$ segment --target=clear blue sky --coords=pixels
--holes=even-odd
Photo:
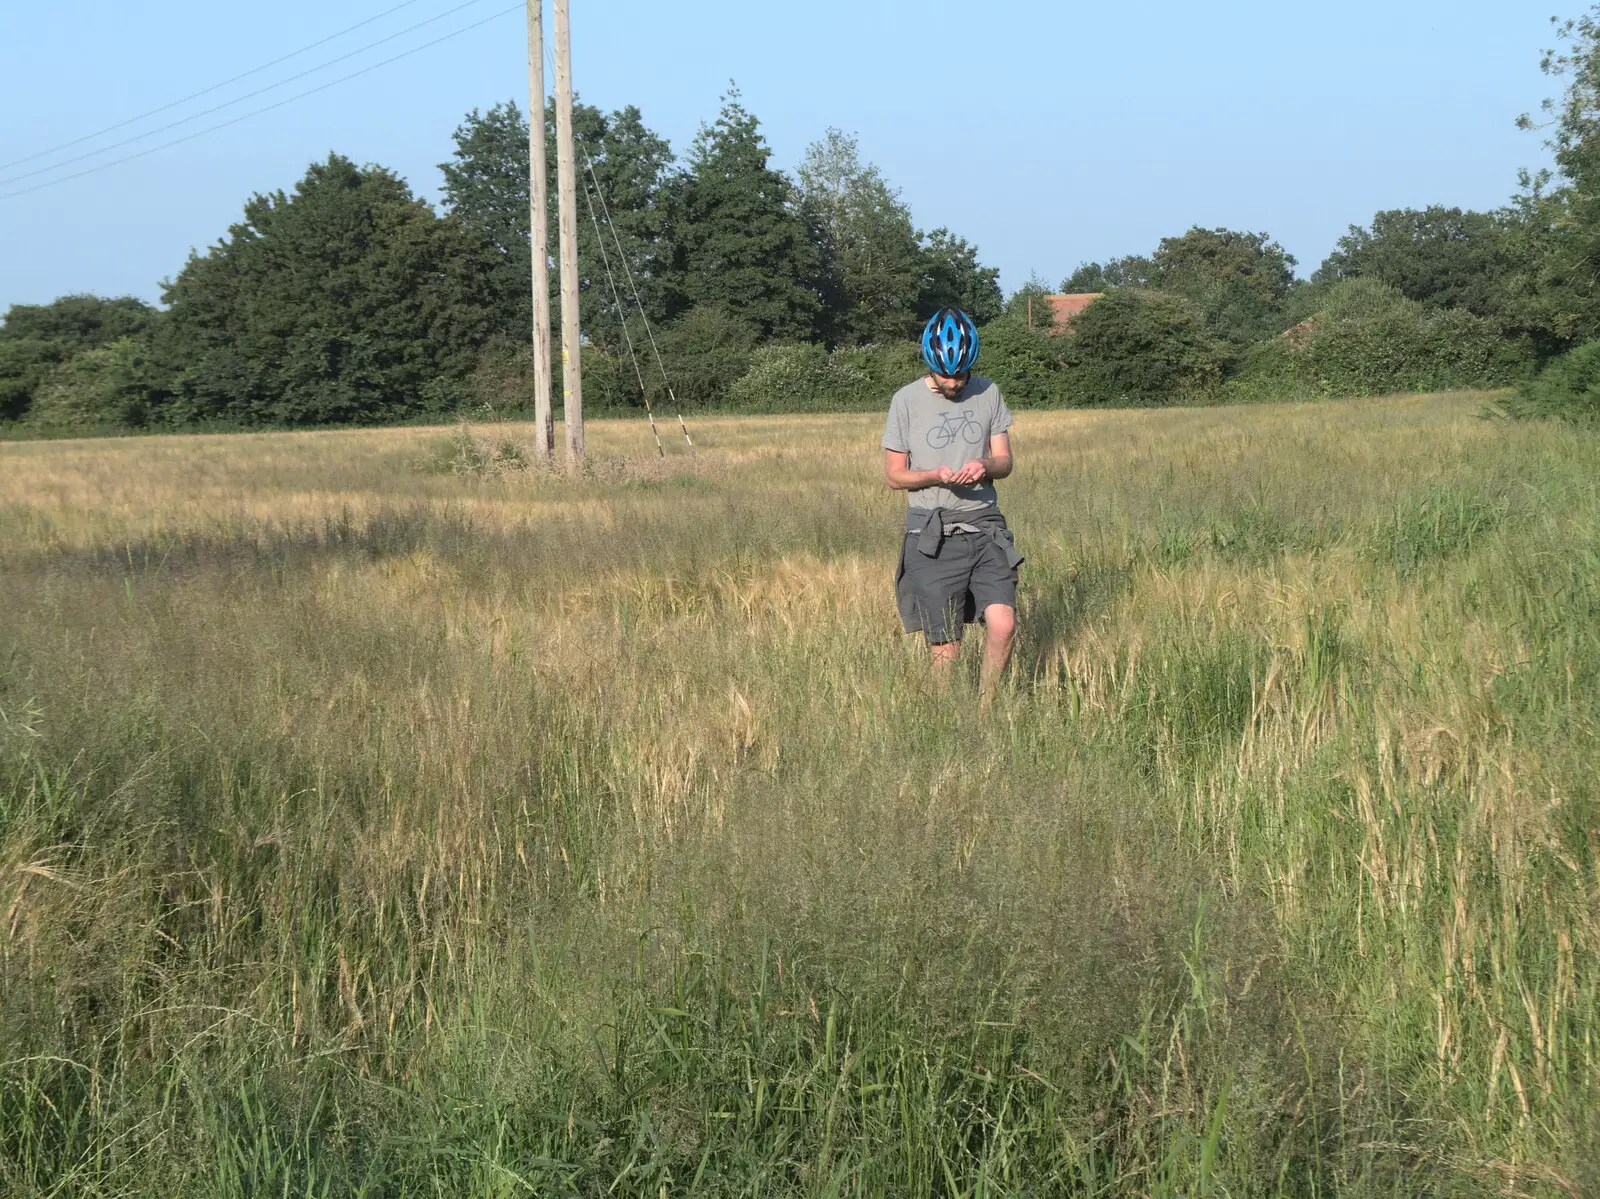
[[[1539,137],[1512,125],[1556,86],[1537,71],[1552,11],[1575,16],[1580,0],[1436,0],[1351,0],[1335,5],[1259,0],[1207,5],[1171,0],[815,0],[799,5],[732,0],[573,0],[575,76],[583,100],[608,108],[634,103],[680,153],[735,79],[786,169],[828,125],[848,130],[905,196],[920,227],[948,226],[974,241],[1011,290],[1035,270],[1052,286],[1081,261],[1152,249],[1159,238],[1197,224],[1269,231],[1312,270],[1346,226],[1385,208],[1441,203],[1482,208],[1501,205],[1515,188],[1517,168],[1547,162]],[[308,162],[333,151],[395,169],[432,199],[456,123],[468,110],[526,94],[523,23],[516,12],[366,76],[141,160],[0,203],[0,307],[78,291],[158,297],[160,281],[223,233],[251,192],[292,187]],[[0,162],[8,162],[211,85],[390,7],[399,0],[281,0],[268,6],[208,2],[27,4],[0,4]],[[281,67],[61,156],[68,157],[263,85],[452,8],[463,0],[418,0],[388,17]],[[119,152],[130,153],[340,75],[506,8],[508,0],[481,0],[457,14],[306,80]],[[0,173],[5,179],[42,165],[33,161]],[[52,176],[3,185],[0,194]]]

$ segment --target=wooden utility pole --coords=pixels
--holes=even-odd
[[[533,319],[532,340],[537,457],[542,461],[549,462],[554,454],[554,434],[552,414],[552,373],[550,347],[550,315],[548,265],[548,200],[546,171],[545,108],[542,15],[543,0],[526,0],[529,77],[529,167],[531,278]]]
[[[577,256],[576,177],[573,132],[573,103],[568,0],[554,0],[556,122],[558,171],[559,247],[562,326],[563,396],[567,468],[575,474],[580,468],[584,453],[584,436],[580,358],[579,282]]]

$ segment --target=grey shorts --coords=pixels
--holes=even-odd
[[[897,602],[906,633],[922,632],[930,645],[961,640],[965,624],[980,620],[985,609],[994,603],[1015,607],[1019,569],[1008,564],[1005,552],[989,534],[946,534],[935,556],[924,555],[917,547],[915,535],[903,538],[901,558],[895,581]],[[1010,540],[1009,529],[1000,534]]]

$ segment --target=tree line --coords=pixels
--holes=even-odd
[[[162,293],[162,306],[81,296],[10,308],[0,332],[0,419],[69,427],[235,425],[244,427],[383,422],[477,407],[514,408],[525,399],[531,322],[527,118],[513,102],[470,114],[455,131],[453,157],[443,165],[443,211],[436,212],[392,172],[335,155],[312,165],[292,191],[255,195],[219,242],[192,255]],[[748,369],[753,352],[767,344],[818,344],[831,349],[906,341],[937,306],[958,303],[988,321],[1002,308],[997,270],[981,265],[976,248],[948,230],[918,231],[904,202],[846,136],[833,130],[809,149],[796,179],[774,168],[758,121],[730,91],[716,119],[702,128],[682,163],[632,106],[610,113],[580,103],[574,116],[587,204],[580,201],[581,306],[587,388],[596,406],[640,404],[642,388],[623,347],[647,341],[633,295],[660,338],[679,395],[689,404],[716,402]],[[553,109],[544,114],[553,175]],[[654,366],[644,386],[661,388]]]
[[[1600,5],[1558,29],[1564,44],[1542,64],[1565,88],[1547,107],[1556,172],[1521,176],[1518,193],[1493,213],[1443,207],[1382,211],[1341,238],[1308,280],[1269,233],[1196,227],[1163,239],[1149,252],[1081,265],[1056,290],[1101,293],[1065,330],[1052,328],[1047,284],[1034,278],[1007,299],[973,244],[947,229],[918,230],[904,200],[845,133],[828,129],[792,175],[775,168],[759,122],[733,90],[681,159],[633,106],[610,112],[579,103],[575,116],[581,180],[579,247],[586,397],[591,407],[627,409],[672,392],[682,404],[762,411],[876,406],[918,368],[914,334],[939,305],[961,305],[983,326],[984,367],[1019,405],[1137,404],[1521,384],[1524,411],[1573,406],[1554,399],[1600,374],[1600,186]],[[47,430],[368,424],[471,412],[518,412],[531,404],[527,115],[508,102],[469,114],[456,130],[437,212],[391,171],[334,155],[310,166],[293,190],[254,195],[221,240],[190,257],[154,306],[130,298],[64,297],[48,305],[13,305],[0,328],[0,421]],[[649,343],[635,296],[662,354],[630,357]],[[553,111],[545,112],[545,144],[553,162]]]

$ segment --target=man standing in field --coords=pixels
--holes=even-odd
[[[971,373],[980,351],[977,330],[969,315],[947,307],[929,319],[922,336],[922,352],[931,373],[895,392],[882,441],[888,487],[908,492],[907,520],[895,585],[899,610],[907,633],[923,632],[937,673],[946,677],[958,657],[964,626],[978,619],[986,627],[981,692],[988,702],[1008,661],[1015,629],[1015,596],[1021,559],[997,502],[994,480],[1008,477],[1014,468],[1008,437],[1013,418],[994,382]]]

